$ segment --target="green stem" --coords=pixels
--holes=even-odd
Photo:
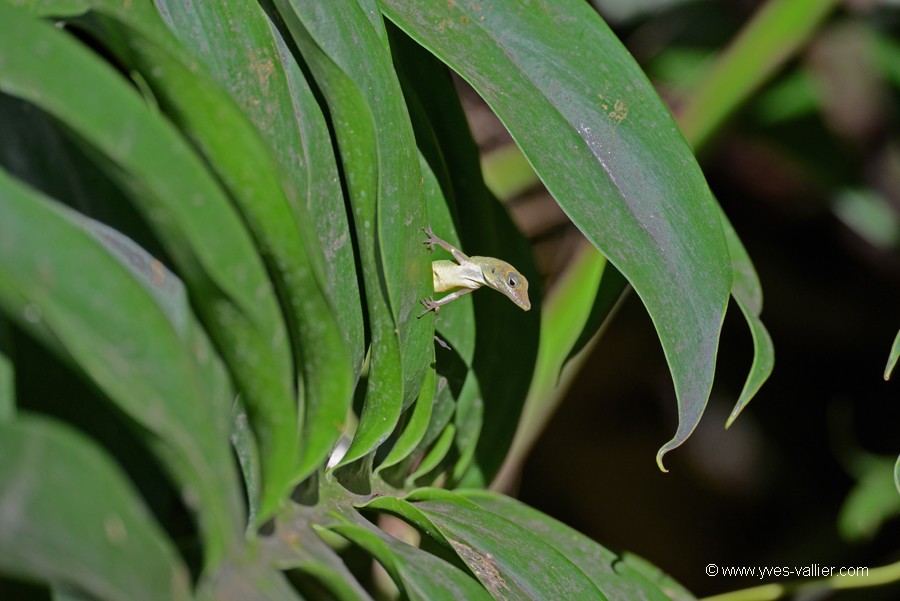
[[[565,360],[580,334],[594,301],[594,294],[607,263],[605,257],[590,244],[584,244],[543,303],[539,350],[533,377],[516,434],[504,464],[492,483],[490,488],[500,491],[508,491],[512,489],[522,464],[571,384],[589,355],[595,341],[599,338],[600,332],[575,356],[564,365]]]
[[[780,69],[783,64],[801,48],[837,4],[837,0],[770,0],[752,19],[715,62],[679,113],[678,121],[686,138],[697,151],[704,147],[730,116],[758,89]]]

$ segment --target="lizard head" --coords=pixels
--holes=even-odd
[[[486,284],[503,294],[519,307],[526,311],[530,310],[531,304],[528,295],[528,280],[509,263],[496,259],[494,259],[481,266]]]

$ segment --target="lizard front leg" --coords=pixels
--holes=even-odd
[[[436,244],[448,252],[453,256],[457,263],[462,264],[470,260],[468,256],[458,249],[434,234],[431,227],[429,226],[422,228],[428,237],[422,242],[432,253]]]

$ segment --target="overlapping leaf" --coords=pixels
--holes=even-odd
[[[451,467],[451,480],[486,486],[499,468],[512,440],[531,377],[537,351],[541,302],[540,280],[528,243],[486,188],[481,175],[477,149],[449,74],[436,59],[403,34],[392,29],[392,46],[414,122],[418,143],[437,178],[464,252],[471,255],[492,256],[508,261],[529,279],[532,310],[525,314],[501,296],[488,291],[473,294],[475,351],[470,364],[466,361],[467,353],[460,354],[471,371],[460,376],[457,387],[455,462]],[[449,320],[446,324],[439,322],[437,328],[451,340],[468,340],[469,321],[454,323]],[[438,349],[439,368],[442,352]]]
[[[494,598],[513,599],[555,599],[561,590],[574,599],[607,599],[586,574],[565,556],[530,531],[504,518],[484,510],[462,497],[441,491],[422,491],[413,496],[415,503],[384,497],[371,501],[366,507],[392,512],[410,521],[436,541],[450,547]]]
[[[381,0],[384,11],[397,24],[467,79],[499,116],[560,205],[593,244],[599,248],[631,283],[646,305],[659,334],[672,373],[679,402],[679,426],[674,438],[661,449],[659,456],[682,443],[698,423],[711,387],[719,336],[731,282],[728,253],[715,204],[692,153],[641,70],[589,5],[574,0],[537,2],[529,4],[440,3]]]
[[[211,84],[199,76],[187,85],[173,85],[171,71],[188,68],[179,57],[164,55],[170,65],[162,77],[149,76],[152,85],[173,109],[181,126],[190,131],[230,188],[254,228],[258,244],[270,256],[271,272],[288,306],[298,372],[302,374],[300,395],[303,423],[297,479],[305,477],[323,463],[339,434],[352,397],[353,370],[360,370],[362,357],[362,316],[352,248],[338,176],[325,120],[295,60],[257,2],[243,0],[209,3],[189,7],[183,3],[160,0],[156,3],[184,45],[203,61],[217,81],[228,90],[262,135],[267,149],[231,105],[204,92]],[[213,121],[203,117],[213,108],[222,114]],[[150,53],[142,63],[162,62]],[[281,177],[269,153],[280,159]],[[241,169],[240,180],[231,174]],[[231,126],[220,126],[226,117]]]
[[[412,130],[384,40],[383,28],[374,5],[348,0],[323,4],[306,0],[276,0],[275,4],[327,102],[340,153],[351,204],[364,281],[371,334],[371,353],[366,397],[355,438],[342,463],[347,464],[368,454],[386,439],[398,421],[402,408],[409,405],[418,395],[430,355],[432,328],[430,319],[416,320],[418,300],[428,295],[430,274],[427,254],[420,245],[419,230],[427,221]]]
[[[237,480],[228,444],[227,412],[231,394],[221,365],[184,301],[170,296],[171,304],[158,300],[172,279],[156,262],[130,247],[112,255],[106,245],[123,243],[115,239],[99,242],[97,230],[88,231],[80,218],[0,173],[0,306],[26,330],[43,338],[52,337],[51,348],[82,370],[122,410],[150,434],[147,438],[184,490],[185,500],[196,510],[207,547],[207,562],[214,565],[239,539],[243,523]],[[154,275],[144,279],[144,267]]]
[[[294,399],[289,343],[280,309],[263,264],[242,221],[222,189],[201,160],[170,123],[148,108],[138,94],[107,65],[67,36],[48,25],[39,24],[3,2],[2,39],[5,61],[0,67],[0,90],[34,103],[76,132],[109,172],[127,188],[135,204],[177,266],[200,313],[245,395],[264,458],[263,514],[273,508],[295,477],[297,434],[296,403]],[[147,27],[147,37],[129,36],[144,52],[160,51],[173,41],[150,7],[142,3],[101,3],[97,4]],[[31,8],[53,12],[53,2],[33,3]],[[176,71],[184,85],[191,85],[191,73]],[[31,56],[39,50],[45,58],[36,68]],[[206,118],[222,116],[217,111]]]

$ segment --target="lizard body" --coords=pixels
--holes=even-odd
[[[531,306],[528,296],[528,281],[509,263],[492,257],[468,256],[433,233],[430,227],[423,228],[427,236],[424,243],[432,252],[435,244],[447,250],[454,258],[455,262],[448,260],[440,260],[432,262],[433,287],[435,292],[453,292],[436,301],[432,298],[423,299],[422,303],[425,309],[418,317],[422,317],[430,311],[438,312],[440,307],[483,286],[488,286],[503,294],[519,307],[527,311]]]

